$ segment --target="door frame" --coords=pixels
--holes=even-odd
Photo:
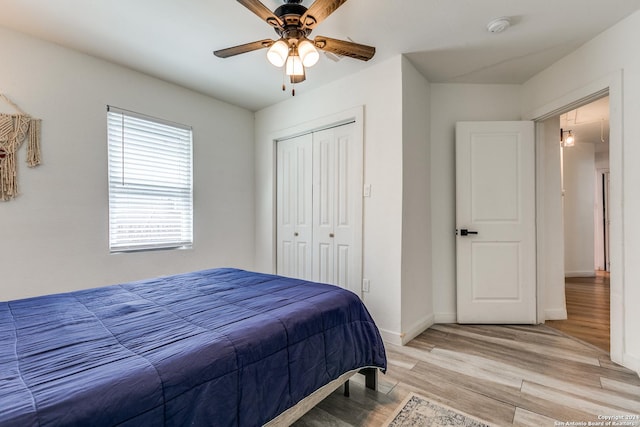
[[[363,238],[364,220],[364,202],[363,198],[364,168],[364,106],[360,105],[346,110],[305,122],[280,130],[271,133],[268,139],[271,143],[272,155],[272,167],[274,172],[272,176],[272,234],[271,267],[273,274],[277,272],[277,197],[277,147],[278,141],[293,138],[301,135],[354,122],[354,135],[360,160],[357,188],[360,195],[360,226],[355,228],[355,238],[360,247],[359,265],[355,267],[357,269],[360,280],[356,289],[348,288],[362,298],[362,282],[364,266],[364,242]]]
[[[523,114],[523,119],[535,121],[539,125],[542,121],[585,104],[608,94],[610,106],[610,221],[610,257],[611,261],[610,288],[610,352],[611,360],[624,366],[625,349],[624,344],[625,329],[624,316],[625,308],[624,299],[625,293],[624,270],[624,244],[622,199],[623,195],[623,153],[624,149],[623,130],[623,81],[622,70],[619,70],[576,90],[570,92],[539,108]],[[536,208],[538,243],[537,251],[538,273],[538,321],[543,322],[545,318],[543,302],[545,293],[545,284],[542,280],[546,267],[543,243],[549,236],[541,236],[545,219],[543,214],[545,206],[539,192],[544,190],[544,162],[542,138],[542,132],[536,132],[536,184],[538,188]]]

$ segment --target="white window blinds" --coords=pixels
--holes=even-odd
[[[192,133],[191,128],[108,106],[107,111],[109,194],[109,243],[111,252],[117,252],[191,247],[193,238],[192,149]]]

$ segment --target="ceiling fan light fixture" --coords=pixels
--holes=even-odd
[[[214,55],[219,58],[227,58],[261,49],[267,49],[267,59],[273,65],[280,68],[284,66],[283,83],[282,88],[286,91],[285,80],[287,76],[293,86],[306,80],[306,67],[311,67],[319,61],[319,50],[333,59],[347,57],[363,61],[369,61],[375,54],[375,47],[365,45],[349,41],[320,36],[316,37],[312,40],[308,38],[313,29],[348,0],[307,0],[312,3],[308,8],[302,5],[303,0],[278,0],[284,3],[272,12],[261,0],[236,0],[241,4],[271,26],[279,36],[279,40],[265,39],[213,51]],[[295,95],[295,87],[291,94]]]
[[[303,64],[301,59],[295,50],[288,57],[286,60],[286,75],[293,76],[303,76],[305,73]]]
[[[298,45],[297,49],[301,60],[304,67],[311,67],[317,63],[319,59],[319,53],[313,44],[308,39],[303,39]]]
[[[288,43],[281,39],[280,39],[271,46],[267,52],[267,58],[271,64],[277,67],[282,67],[287,60],[289,53],[289,47]]]

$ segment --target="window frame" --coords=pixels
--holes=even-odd
[[[107,143],[109,239],[109,253],[120,253],[162,250],[193,249],[193,129],[189,126],[107,105]],[[159,151],[158,147],[164,148],[165,152]]]

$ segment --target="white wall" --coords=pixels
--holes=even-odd
[[[403,344],[408,342],[433,323],[433,311],[431,274],[431,201],[429,144],[430,138],[430,95],[429,84],[407,59],[403,57],[402,64],[403,158],[402,171],[403,175],[402,262],[402,301],[401,305]]]
[[[608,151],[596,152],[595,155],[595,168],[598,169],[608,169],[609,167],[609,151],[607,150]]]
[[[640,224],[637,220],[640,215],[640,187],[634,184],[640,181],[640,170],[637,166],[640,157],[640,57],[637,53],[637,42],[640,38],[640,12],[636,12],[531,79],[523,85],[522,112],[525,117],[534,117],[576,100],[600,89],[604,86],[610,88],[611,128],[610,143],[612,216],[611,229],[611,292],[612,308],[611,353],[613,360],[640,371],[640,310],[635,309],[640,303],[640,270],[635,267],[640,256]]]
[[[456,322],[456,282],[455,223],[455,123],[459,121],[520,120],[519,112],[521,89],[519,85],[435,84],[431,84],[431,210],[433,285],[434,314],[436,323]]]
[[[253,205],[253,114],[248,111],[86,55],[0,28],[3,56],[7,58],[0,67],[0,91],[6,94],[27,112],[42,119],[42,139],[43,165],[33,169],[27,168],[25,146],[18,152],[20,197],[10,202],[0,202],[0,300],[93,287],[132,280],[217,266],[237,266],[251,269],[253,265],[254,222]],[[194,250],[110,255],[108,247],[108,205],[106,119],[107,104],[193,126],[194,152]],[[1,112],[12,112],[3,105]]]
[[[563,149],[564,173],[564,241],[565,277],[591,277],[595,275],[594,245],[595,246],[594,236],[595,156],[593,144],[576,142],[574,146]]]

